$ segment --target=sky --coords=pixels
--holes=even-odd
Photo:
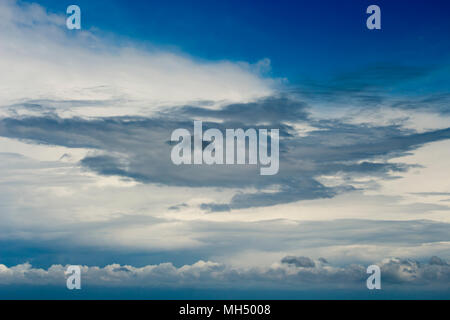
[[[25,1],[7,0],[0,2],[0,258],[0,299],[45,298],[53,299],[106,298],[137,299],[226,298],[318,299],[363,298],[449,299],[450,295],[450,114],[450,53],[448,1],[376,1],[381,10],[381,30],[366,29],[367,8],[373,1],[136,1],[76,1],[81,10],[81,30],[67,30],[66,23],[68,1]],[[171,134],[177,127],[192,130],[194,120],[202,120],[205,128],[276,128],[280,130],[280,171],[274,176],[261,176],[253,166],[175,166],[171,161]],[[82,290],[67,291],[64,272],[68,265],[82,265]],[[382,269],[382,291],[366,289],[367,266],[374,264]]]

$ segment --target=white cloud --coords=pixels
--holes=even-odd
[[[35,4],[18,4],[12,0],[0,2],[0,69],[3,75],[0,79],[0,107],[23,102],[44,100],[43,104],[47,108],[54,107],[60,116],[82,116],[147,115],[166,105],[183,104],[201,100],[211,101],[212,105],[225,101],[245,101],[272,94],[276,82],[260,77],[261,62],[253,66],[242,62],[236,63],[227,61],[211,62],[198,61],[192,58],[175,53],[153,49],[145,50],[131,43],[117,44],[96,36],[94,31],[69,31],[65,29],[65,15],[48,14],[43,8]],[[9,111],[2,109],[0,115],[7,115]],[[14,111],[20,112],[20,106],[15,105]],[[268,61],[264,60],[263,66],[267,66]]]
[[[314,288],[330,289],[335,288],[364,288],[367,277],[365,265],[332,266],[322,259],[316,259],[313,267],[309,266],[305,267],[293,264],[277,262],[268,267],[247,268],[243,267],[236,268],[225,264],[209,261],[199,261],[193,264],[177,267],[170,263],[164,263],[139,267],[127,265],[112,264],[104,267],[90,266],[81,266],[81,272],[82,286],[120,287],[177,288],[236,288],[240,289],[265,287],[304,290]],[[420,263],[410,259],[388,258],[376,264],[381,267],[383,285],[384,289],[392,288],[396,285],[414,285],[420,289],[430,288],[436,290],[448,289],[446,285],[450,279],[450,266],[443,260],[434,256],[428,263]],[[10,267],[0,264],[0,285],[41,285],[65,286],[65,272],[67,266],[53,265],[47,269],[34,268],[28,263]]]

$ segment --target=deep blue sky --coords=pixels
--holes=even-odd
[[[371,63],[382,62],[422,65],[433,65],[449,58],[450,41],[443,36],[449,34],[450,24],[448,17],[450,2],[445,0],[419,1],[398,0],[394,1],[367,0],[271,1],[216,1],[196,0],[192,1],[178,0],[161,1],[89,0],[43,0],[38,2],[53,12],[64,12],[68,5],[76,4],[81,7],[83,28],[88,29],[92,27],[130,39],[179,50],[194,57],[211,60],[227,59],[254,62],[267,57],[272,61],[272,77],[287,77],[292,84],[307,79],[317,79],[334,75],[343,71],[355,70]],[[366,8],[372,4],[380,5],[382,14],[382,30],[369,31],[366,27]]]

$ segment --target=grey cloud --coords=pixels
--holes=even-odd
[[[405,259],[395,258],[382,262],[380,266],[383,278],[383,281],[394,284],[400,284],[409,283],[417,285],[430,285],[436,282],[441,281],[447,285],[450,283],[450,267],[446,264],[437,264],[429,263],[431,264],[421,263],[412,259]]]
[[[174,186],[234,188],[252,187],[257,189],[257,193],[236,194],[230,203],[204,204],[201,208],[211,211],[220,211],[261,206],[268,206],[302,200],[332,197],[339,193],[355,189],[345,184],[334,187],[327,187],[317,181],[317,176],[343,173],[349,176],[375,176],[387,179],[395,177],[394,173],[408,170],[412,166],[400,163],[387,163],[388,159],[402,155],[426,143],[450,138],[450,128],[422,133],[417,133],[394,125],[382,126],[353,125],[334,120],[315,121],[308,118],[304,104],[285,97],[273,97],[246,104],[232,104],[217,110],[188,107],[170,109],[152,118],[140,117],[125,117],[101,118],[89,120],[77,118],[63,119],[56,116],[4,118],[0,120],[0,136],[20,139],[32,142],[73,147],[90,148],[94,150],[80,162],[86,168],[104,175],[116,175],[146,183],[153,183]],[[267,121],[271,123],[271,128],[280,128],[280,172],[274,176],[259,176],[259,167],[242,165],[228,166],[174,166],[170,160],[171,145],[167,143],[173,130],[180,127],[192,130],[193,120],[199,116],[222,119],[218,122],[210,121],[204,122],[204,129],[213,128],[261,128],[260,122]],[[293,127],[283,122],[296,120],[320,129],[300,137]],[[263,190],[272,186],[282,186],[278,192],[267,193]],[[273,104],[273,112],[264,111]],[[289,119],[289,110],[292,110],[293,119]]]
[[[192,117],[212,117],[217,119],[221,119],[229,121],[243,121],[247,124],[248,122],[255,123],[261,122],[268,123],[275,123],[279,124],[282,121],[293,121],[306,120],[310,114],[307,111],[308,105],[304,102],[293,100],[285,96],[278,97],[269,97],[256,102],[244,103],[239,103],[227,105],[218,110],[209,109],[190,106],[186,106],[175,110],[175,112]]]
[[[432,265],[437,265],[444,266],[448,265],[447,262],[440,258],[436,256],[434,256],[430,258],[429,264]]]
[[[281,262],[285,264],[290,264],[294,265],[298,267],[307,268],[314,268],[315,266],[315,264],[313,260],[307,257],[301,257],[303,256],[298,257],[292,256],[287,256],[282,259]]]
[[[171,206],[167,209],[177,211],[181,209],[182,208],[188,207],[189,206],[185,203],[182,203],[177,205]]]
[[[233,196],[229,204],[209,203],[202,204],[201,208],[206,210],[218,212],[223,211],[228,211],[232,209],[242,209],[254,207],[259,207],[270,206],[278,204],[289,203],[302,200],[308,200],[320,198],[331,198],[339,192],[348,191],[352,189],[351,187],[341,188],[330,188],[326,187],[312,178],[305,178],[301,180],[292,179],[283,181],[283,184],[278,192],[267,192],[245,193],[240,192]]]
[[[113,270],[113,272],[131,272],[130,268],[126,266],[119,266],[121,267],[117,267],[111,270]]]
[[[410,193],[412,194],[422,196],[450,196],[450,193],[444,192],[416,192],[414,193]]]
[[[200,205],[200,207],[201,209],[206,210],[213,212],[218,212],[229,211],[231,210],[231,206],[227,204],[213,203],[204,203]]]
[[[315,180],[306,178],[298,181],[290,181],[281,187],[281,191],[277,192],[240,193],[234,195],[229,205],[229,208],[240,209],[261,206],[270,206],[278,204],[289,203],[302,200],[308,200],[320,198],[331,198],[339,192],[344,190],[349,191],[352,187],[340,188],[330,188],[324,186]],[[212,206],[209,210],[213,210],[216,208]]]
[[[251,268],[242,268],[210,261],[199,261],[193,264],[176,267],[171,263],[164,263],[139,267],[134,266],[114,264],[103,267],[91,266],[82,266],[81,270],[85,287],[99,286],[104,287],[195,288],[262,288],[269,286],[273,289],[278,288],[297,288],[301,286],[311,289],[364,288],[367,277],[366,266],[353,264],[341,267],[328,265],[314,264],[312,258],[302,257],[303,261],[308,261],[307,266],[302,262],[299,266],[294,263],[283,263],[269,267]],[[382,284],[384,289],[397,288],[423,290],[439,290],[448,289],[447,285],[450,280],[450,265],[437,265],[425,264],[409,259],[389,258],[377,263],[381,267],[382,277]],[[46,269],[33,268],[30,264],[25,264],[9,267],[0,264],[0,283],[5,286],[12,285],[33,285],[37,286],[56,285],[65,285],[65,267],[61,265],[54,265]]]
[[[197,239],[221,252],[233,252],[237,246],[242,250],[259,248],[262,250],[279,251],[299,249],[314,249],[319,247],[357,245],[383,246],[387,245],[399,248],[415,247],[427,243],[438,243],[450,241],[450,224],[446,223],[423,220],[397,221],[353,219],[341,219],[332,221],[308,221],[278,220],[262,221],[258,222],[222,223],[195,221],[191,226],[198,234]],[[214,231],[215,237],[208,236]],[[251,242],[248,236],[251,235]]]
[[[10,241],[0,240],[0,253],[3,263],[20,263],[28,261],[44,266],[60,263],[95,263],[104,265],[113,262],[143,265],[163,260],[186,264],[200,259],[215,260],[220,256],[220,261],[226,261],[231,257],[242,252],[264,252],[272,255],[281,252],[292,252],[302,256],[320,255],[331,259],[333,263],[350,263],[366,261],[368,249],[374,259],[403,252],[417,257],[426,254],[447,257],[450,238],[450,224],[441,222],[423,220],[397,221],[351,219],[353,220],[307,221],[278,219],[246,222],[225,221],[185,220],[156,218],[146,215],[121,214],[106,220],[77,222],[61,224],[36,221],[31,225],[15,225],[13,229],[8,223],[10,219],[4,219],[0,231],[5,239],[16,239]],[[129,240],[117,237],[117,234],[132,234],[136,228],[143,230],[153,230],[148,238],[143,234]],[[26,238],[29,234],[33,231],[33,238]],[[176,235],[175,242],[171,244],[173,235]],[[316,264],[325,262],[318,260]]]

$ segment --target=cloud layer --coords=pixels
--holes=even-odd
[[[108,287],[189,288],[235,288],[244,289],[269,287],[275,289],[297,289],[338,288],[343,289],[356,288],[361,289],[365,288],[367,276],[366,267],[362,265],[350,265],[342,267],[332,266],[322,258],[316,261],[306,257],[286,257],[281,262],[266,268],[238,268],[219,263],[208,261],[199,261],[191,265],[176,267],[170,263],[137,267],[116,264],[108,265],[104,267],[86,266],[81,266],[81,273],[82,285],[88,288],[97,286]],[[426,263],[422,263],[409,259],[388,258],[378,263],[381,270],[383,287],[388,290],[400,285],[409,287],[424,286],[442,290],[448,289],[447,285],[450,280],[450,265],[438,257],[433,257]],[[22,284],[40,286],[44,285],[65,286],[65,272],[67,268],[61,265],[54,265],[47,269],[41,269],[33,268],[29,263],[10,267],[0,265],[0,281],[1,285]]]

